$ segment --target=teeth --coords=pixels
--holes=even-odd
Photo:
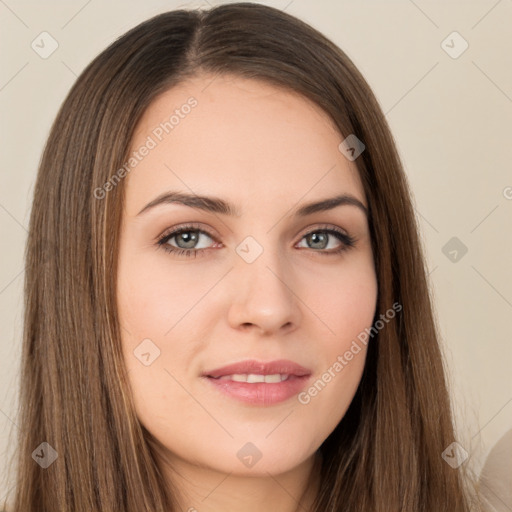
[[[235,374],[231,375],[227,375],[220,378],[226,380],[231,380],[236,382],[257,383],[278,383],[288,379],[289,375],[285,374],[261,375],[257,374]]]

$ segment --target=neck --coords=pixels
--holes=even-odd
[[[312,512],[313,503],[319,488],[320,479],[321,455],[316,453],[298,466],[284,473],[274,474],[267,472],[263,475],[249,476],[222,473],[210,468],[197,466],[174,456],[164,464],[164,471],[173,488],[179,491],[177,498],[180,509],[189,512],[240,512],[267,512],[272,509],[282,512]]]

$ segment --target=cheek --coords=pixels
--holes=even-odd
[[[162,338],[191,310],[201,297],[207,293],[212,284],[212,276],[204,278],[196,272],[192,275],[190,271],[185,267],[167,260],[164,254],[156,254],[138,258],[136,254],[126,258],[120,265],[119,273],[118,300],[120,320],[129,332],[139,337],[149,337],[153,335]]]
[[[164,405],[181,403],[189,411],[194,409],[187,400],[187,395],[177,383],[186,380],[188,371],[208,341],[207,328],[212,318],[218,318],[205,307],[208,301],[200,298],[208,298],[207,294],[218,279],[218,275],[207,270],[207,264],[200,268],[198,264],[192,272],[190,265],[174,262],[162,251],[141,254],[136,248],[127,246],[120,254],[117,298],[121,331],[122,348],[138,412],[141,418],[164,415]]]
[[[367,349],[365,346],[360,346],[349,362],[342,354],[332,354],[332,360],[325,370],[312,381],[310,386],[297,396],[300,409],[299,415],[304,418],[305,426],[311,434],[311,445],[320,446],[325,439],[330,435],[344,416],[352,401],[359,385],[364,368]]]
[[[325,328],[321,331],[327,335],[319,339],[324,350],[332,357],[334,352],[344,351],[354,337],[372,324],[376,309],[378,289],[376,276],[372,258],[366,254],[355,257],[340,264],[335,271],[331,269],[315,275],[313,279],[309,279],[302,288],[307,299],[307,304],[322,322]]]
[[[187,279],[178,265],[170,266],[154,258],[137,259],[135,250],[131,255],[120,262],[118,289],[118,304],[121,327],[122,348],[129,376],[130,386],[138,418],[149,431],[158,433],[158,438],[165,438],[165,434],[170,428],[177,439],[185,438],[188,417],[198,414],[190,397],[178,383],[185,383],[186,370],[202,344],[194,342],[197,338],[191,333],[187,336],[179,336],[187,321],[187,313],[195,302],[205,293],[200,281]],[[175,410],[180,410],[180,421],[173,421]]]
[[[318,419],[317,432],[321,435],[327,435],[341,419],[349,406],[357,389],[364,369],[369,338],[368,333],[372,325],[376,309],[378,288],[372,260],[368,258],[355,261],[324,278],[316,281],[316,285],[310,289],[308,304],[318,315],[324,327],[323,331],[324,335],[316,338],[318,353],[322,362],[312,383],[298,399],[307,414],[311,414]]]

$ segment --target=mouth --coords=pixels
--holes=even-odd
[[[207,376],[219,380],[228,380],[236,382],[245,382],[250,384],[257,383],[279,383],[283,381],[287,380],[291,377],[295,377],[295,375],[283,374],[276,373],[278,374],[262,375],[264,374],[236,374],[226,375],[219,377],[215,377]]]
[[[285,401],[297,394],[304,388],[311,375],[310,370],[289,360],[283,360],[267,362],[261,362],[249,360],[207,371],[202,374],[208,383],[224,394],[236,400],[253,405],[268,406]]]
[[[300,377],[310,375],[310,370],[290,360],[279,360],[264,362],[253,360],[247,360],[203,372],[203,376],[214,378],[220,378],[240,375],[245,376],[262,376],[266,377],[287,376],[293,376]]]

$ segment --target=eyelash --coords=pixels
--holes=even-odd
[[[202,256],[209,249],[182,249],[171,246],[166,243],[174,237],[185,232],[194,231],[204,234],[215,240],[215,237],[207,231],[202,229],[196,224],[189,224],[180,227],[169,233],[166,233],[157,240],[157,246],[168,253],[172,253],[176,256],[197,257],[198,254]],[[357,239],[331,226],[321,226],[304,234],[301,239],[306,237],[314,233],[326,233],[334,236],[343,243],[340,248],[331,251],[310,249],[314,252],[320,253],[325,256],[334,256],[348,250],[354,246]]]

